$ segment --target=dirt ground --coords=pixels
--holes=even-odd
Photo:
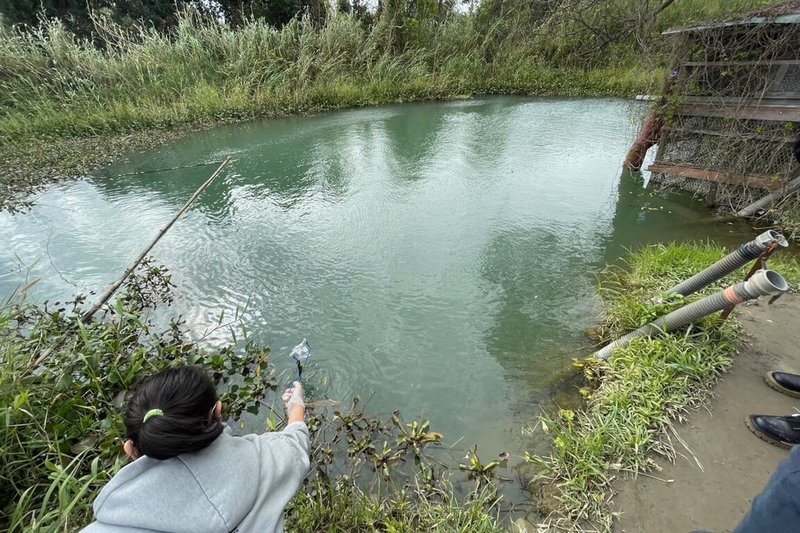
[[[781,370],[800,373],[800,296],[788,295],[769,307],[765,301],[747,307],[741,306],[736,312],[744,327],[745,343],[732,368],[715,388],[715,397],[711,402],[710,411],[702,409],[690,415],[687,423],[679,427],[678,431],[702,467],[684,449],[675,464],[659,461],[664,471],[652,473],[660,479],[645,476],[619,482],[613,508],[621,513],[615,529],[620,533],[675,533],[703,529],[716,533],[731,531],[749,509],[753,497],[760,492],[779,462],[788,456],[788,451],[763,442],[750,433],[743,421],[748,414],[788,415],[800,411],[800,401],[781,394],[768,387],[763,378],[767,370]]]

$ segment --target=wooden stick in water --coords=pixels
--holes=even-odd
[[[140,254],[133,263],[113,285],[108,290],[92,308],[81,316],[79,320],[85,324],[101,309],[158,242],[174,224],[189,208],[196,200],[221,173],[224,167],[232,160],[229,156],[220,164],[212,175],[199,187],[182,208],[160,231],[157,235],[150,243]],[[52,346],[47,349],[33,362],[33,366],[37,366],[54,351],[60,347],[66,340],[68,336],[75,328],[73,327],[66,330],[57,340]]]
[[[83,323],[87,323],[91,318],[110,298],[158,242],[174,224],[181,215],[183,215],[194,202],[220,174],[223,168],[230,162],[230,158],[226,158],[219,166],[213,174],[201,185],[183,207],[171,220],[168,224],[163,227],[155,238],[151,242],[141,253],[134,262],[125,272],[109,289],[93,307],[80,318]]]

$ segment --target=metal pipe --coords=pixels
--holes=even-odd
[[[788,242],[778,231],[768,230],[752,240],[742,245],[736,250],[719,261],[694,276],[667,290],[666,293],[676,293],[686,296],[696,292],[756,259],[771,245],[777,242],[780,247],[788,247]]]
[[[797,177],[789,182],[786,186],[778,190],[768,194],[745,207],[735,214],[739,217],[750,217],[762,210],[770,206],[775,202],[790,194],[796,189],[800,188],[800,177]]]
[[[657,319],[650,323],[637,329],[614,341],[593,354],[593,358],[603,360],[607,359],[615,349],[627,346],[634,338],[673,331],[693,323],[702,318],[731,306],[766,295],[780,294],[788,291],[789,286],[785,279],[778,273],[770,270],[759,270],[748,280],[739,283],[719,292],[696,301]]]

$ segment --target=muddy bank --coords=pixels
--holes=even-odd
[[[81,137],[42,139],[35,139],[13,144],[4,144],[0,135],[0,211],[20,209],[29,204],[27,198],[36,191],[58,181],[79,178],[108,165],[127,155],[150,150],[194,132],[209,130],[218,126],[292,116],[308,116],[345,107],[334,105],[319,105],[300,110],[288,109],[284,111],[268,110],[252,114],[215,117],[165,127]],[[470,99],[473,95],[455,95],[446,100]],[[396,103],[391,100],[380,104]]]
[[[19,208],[24,206],[29,195],[42,187],[60,180],[79,177],[88,174],[93,170],[110,164],[117,159],[127,154],[149,150],[194,131],[211,127],[207,126],[182,127],[171,130],[150,130],[121,134],[109,134],[87,137],[50,140],[36,140],[20,144],[0,146],[0,210]]]
[[[743,326],[743,346],[731,369],[715,388],[715,397],[710,403],[709,409],[693,412],[685,423],[678,427],[678,433],[691,451],[676,443],[680,456],[674,464],[659,459],[662,471],[618,483],[614,507],[621,515],[616,524],[615,531],[630,533],[636,532],[663,533],[685,532],[701,528],[718,533],[732,530],[748,510],[753,497],[760,492],[779,462],[788,455],[788,451],[765,443],[751,434],[744,424],[744,418],[750,414],[791,414],[797,412],[800,401],[781,394],[768,387],[763,377],[768,370],[800,371],[800,296],[793,294],[780,299],[771,307],[766,302],[741,308],[736,312]]]

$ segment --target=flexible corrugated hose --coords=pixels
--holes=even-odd
[[[779,294],[787,291],[789,287],[785,279],[778,273],[770,270],[759,270],[749,280],[741,282],[724,290],[696,301],[655,320],[648,324],[637,329],[614,341],[592,355],[595,359],[606,360],[615,349],[627,346],[633,338],[673,331],[695,322],[704,317],[727,308],[761,296]]]
[[[781,233],[770,230],[763,233],[751,241],[743,244],[738,249],[694,276],[667,290],[666,293],[676,293],[686,296],[696,292],[756,259],[773,243],[777,242],[780,247],[787,247],[788,243]]]

